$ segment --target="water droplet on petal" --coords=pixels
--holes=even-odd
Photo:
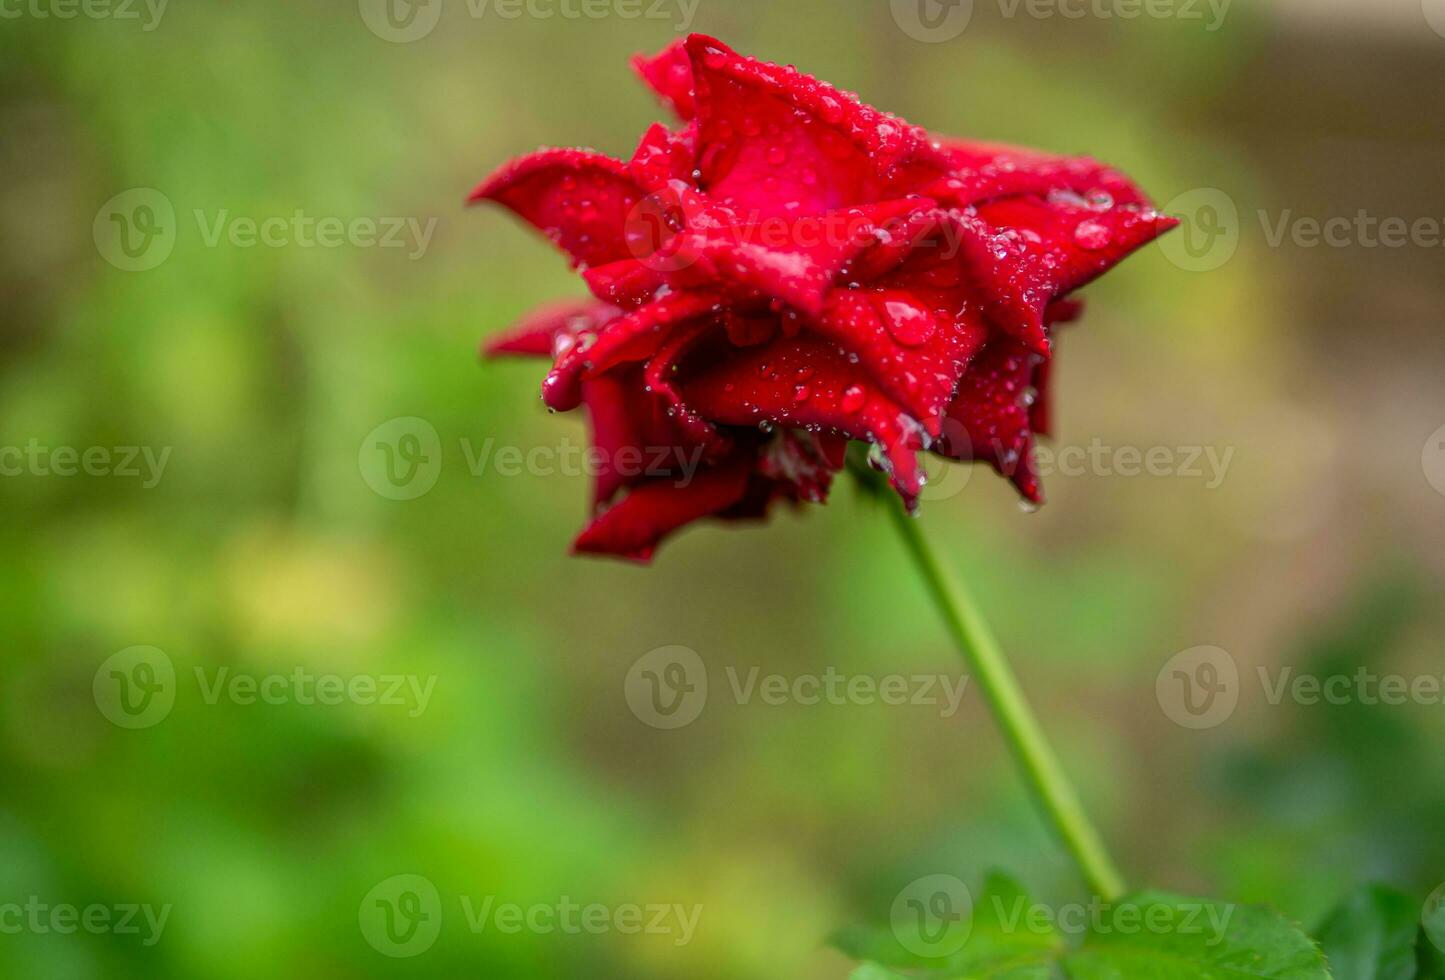
[[[844,412],[851,414],[861,411],[866,402],[866,391],[860,386],[855,384],[848,387],[843,393],[841,407]]]
[[[903,296],[892,296],[882,300],[879,311],[889,332],[898,343],[907,346],[917,346],[928,341],[936,332],[938,324],[932,313],[910,298]]]
[[[1109,227],[1099,222],[1091,220],[1086,220],[1078,225],[1075,231],[1075,240],[1079,247],[1089,251],[1099,251],[1108,247],[1113,241],[1113,232]]]

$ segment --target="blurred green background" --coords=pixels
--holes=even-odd
[[[983,0],[960,36],[932,44],[901,29],[897,4],[848,0],[740,0],[638,8],[539,2],[518,17],[441,0],[439,24],[409,43],[384,36],[368,3],[186,0],[59,18],[65,0],[24,0],[0,21],[0,447],[169,449],[160,478],[21,472],[1,478],[0,903],[168,907],[164,933],[0,931],[0,974],[16,977],[349,977],[843,978],[849,965],[824,944],[833,927],[885,916],[897,890],[921,875],[1011,869],[1049,902],[1080,898],[1078,882],[1030,808],[975,691],[952,718],[929,706],[738,704],[726,673],[958,674],[961,669],[884,519],[843,486],[831,504],[744,529],[694,528],[666,546],[651,570],[567,557],[588,489],[578,475],[471,473],[467,448],[580,444],[580,419],[547,417],[537,397],[540,363],[478,364],[476,343],[540,301],[582,291],[555,252],[501,212],[464,210],[465,192],[501,161],[542,144],[589,145],[624,156],[659,110],[625,64],[690,29],[718,35],[742,51],[799,66],[936,131],[1092,154],[1123,167],[1161,200],[1213,187],[1238,208],[1238,247],[1179,262],[1155,246],[1088,291],[1092,312],[1060,345],[1059,444],[1233,450],[1226,479],[1054,474],[1044,510],[1025,515],[1006,483],[981,473],[921,518],[974,584],[1131,880],[1276,905],[1310,923],[1359,878],[1384,879],[1425,894],[1445,879],[1445,707],[1270,705],[1255,672],[1444,674],[1445,471],[1428,446],[1445,420],[1445,248],[1272,244],[1266,229],[1304,217],[1445,218],[1445,13],[1419,0],[1239,2],[1225,16],[1107,17],[1035,16]],[[693,937],[472,929],[461,903],[701,905]],[[1229,721],[1199,732],[1172,723],[1155,697],[1155,676],[1175,653],[1207,643],[1230,651],[1245,680]],[[623,682],[639,656],[671,644],[699,652],[714,688],[703,716],[677,731],[654,730],[628,708]],[[435,233],[404,248],[207,242],[207,228],[301,213],[309,219],[406,218]],[[404,676],[431,689],[424,703],[256,703],[205,694],[216,678]],[[438,433],[439,480],[416,500],[388,500],[366,481],[368,435],[395,418],[421,418]],[[364,901],[397,874],[420,874],[436,888],[441,933],[419,956],[385,956]],[[112,724],[102,692],[111,656],[138,645],[160,649],[176,675],[170,713],[140,728]],[[126,272],[106,205],[136,187],[175,209],[173,251],[152,267]]]

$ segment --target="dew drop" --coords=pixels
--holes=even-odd
[[[1089,251],[1099,251],[1108,247],[1113,241],[1113,233],[1110,228],[1099,222],[1091,220],[1086,220],[1078,225],[1074,234],[1075,241],[1082,248]]]
[[[888,331],[898,343],[907,346],[917,346],[929,340],[937,330],[937,321],[933,315],[911,298],[898,296],[884,299],[880,305],[880,313]]]

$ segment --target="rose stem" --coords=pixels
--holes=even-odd
[[[884,502],[907,548],[928,587],[952,637],[967,662],[1035,796],[1056,831],[1078,865],[1087,884],[1100,898],[1114,902],[1125,892],[1122,879],[1036,719],[1013,672],[994,635],[961,580],[943,564],[915,518],[908,515],[895,499]]]

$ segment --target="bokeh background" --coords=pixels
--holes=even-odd
[[[1131,172],[1164,203],[1182,197],[1191,250],[1151,247],[1088,292],[1091,314],[1060,345],[1059,446],[1210,448],[1232,455],[1224,478],[1053,474],[1046,508],[1025,514],[1004,482],[981,473],[921,518],[979,594],[1132,881],[1277,905],[1311,923],[1356,880],[1380,878],[1424,895],[1445,880],[1445,706],[1271,704],[1256,673],[1444,675],[1445,473],[1445,249],[1419,240],[1392,248],[1352,230],[1333,246],[1272,231],[1330,217],[1445,221],[1445,6],[1429,0],[1238,0],[1227,9],[1181,0],[1162,18],[1098,0],[1041,17],[1001,0],[976,0],[968,27],[947,40],[912,36],[905,4],[839,0],[712,0],[638,7],[537,1],[518,18],[448,0],[426,34],[401,42],[364,3],[174,0],[165,8],[82,8],[32,0],[0,10],[0,445],[170,451],[160,478],[19,472],[0,477],[0,903],[171,907],[161,938],[26,928],[0,932],[0,973],[18,978],[229,977],[843,978],[850,967],[825,941],[835,926],[885,918],[898,890],[922,875],[1010,869],[1050,903],[1080,899],[1079,883],[1031,809],[974,690],[952,718],[931,706],[738,704],[727,674],[959,674],[961,669],[883,517],[844,486],[831,503],[754,528],[688,530],[648,570],[566,557],[588,493],[582,476],[469,467],[469,450],[581,443],[581,421],[544,413],[538,363],[478,364],[476,343],[540,301],[580,291],[557,254],[501,212],[464,210],[464,194],[499,162],[542,144],[589,145],[623,156],[660,111],[625,64],[691,28],[810,71],[935,131],[1099,155]],[[461,903],[701,905],[693,937],[473,930]],[[404,678],[433,686],[425,704],[274,704],[205,696],[204,679],[296,674]],[[435,232],[405,248],[208,243],[205,228],[302,212],[308,219],[408,218]],[[699,653],[713,686],[702,717],[673,732],[649,727],[623,698],[627,672],[648,651],[677,644]],[[1238,710],[1204,731],[1174,724],[1156,696],[1156,676],[1175,654],[1206,644],[1226,649],[1241,671]],[[412,500],[390,500],[367,481],[372,432],[396,419],[422,419],[438,434],[436,486]],[[441,932],[420,955],[386,956],[362,901],[397,874],[421,875],[436,888]],[[173,708],[153,724],[123,728],[102,692],[115,653],[157,647],[175,670]],[[127,272],[108,202],[139,187],[174,207],[172,252]]]

